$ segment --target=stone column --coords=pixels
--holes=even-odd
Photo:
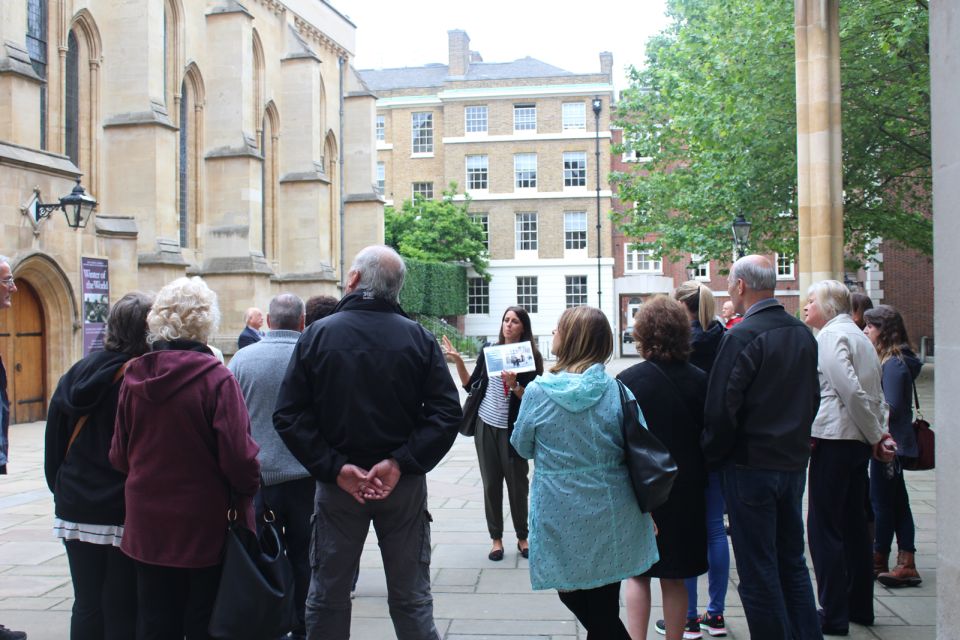
[[[825,279],[843,279],[843,234],[839,23],[839,0],[795,0],[798,174],[799,252],[798,258],[800,289],[804,292],[811,283]]]
[[[955,498],[953,490],[960,482],[960,468],[955,462],[960,456],[960,437],[951,427],[960,411],[960,396],[956,393],[960,380],[960,327],[956,321],[960,308],[960,298],[956,294],[955,274],[960,267],[960,253],[956,248],[960,240],[960,218],[957,214],[957,204],[960,200],[960,119],[957,114],[957,106],[960,102],[960,6],[954,2],[936,0],[930,3],[930,37],[934,245],[935,327],[937,358],[935,382],[935,426],[940,426],[937,456],[937,495],[939,510],[937,517],[937,638],[944,640],[954,638],[960,625],[960,513],[952,508]]]

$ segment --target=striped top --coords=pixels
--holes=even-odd
[[[66,540],[77,540],[88,543],[120,547],[124,529],[123,525],[107,525],[76,523],[55,518],[53,529],[55,537]]]
[[[509,421],[509,392],[505,393],[501,376],[493,376],[489,378],[485,393],[478,410],[478,414],[485,423],[496,428],[507,428]]]

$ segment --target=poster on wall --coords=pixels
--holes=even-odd
[[[103,344],[106,322],[109,309],[109,280],[108,263],[106,259],[82,257],[81,262],[83,306],[83,352],[84,356],[88,355],[93,352],[103,350]]]

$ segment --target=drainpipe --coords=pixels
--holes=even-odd
[[[340,289],[342,294],[345,288],[345,232],[344,228],[345,214],[344,169],[344,121],[345,107],[344,84],[345,57],[341,55],[338,59],[339,73],[339,168],[338,174],[339,184],[339,257]]]

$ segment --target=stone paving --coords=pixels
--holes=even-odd
[[[443,640],[584,639],[587,635],[553,592],[534,592],[530,588],[526,561],[517,553],[512,529],[505,533],[506,557],[501,563],[487,560],[489,541],[485,528],[479,472],[472,440],[459,436],[451,452],[429,476],[430,508],[434,518],[432,575],[437,625]],[[43,422],[12,427],[10,476],[0,477],[0,623],[28,632],[30,640],[63,640],[68,638],[72,590],[64,548],[51,536],[52,500],[43,480]],[[919,589],[889,590],[877,584],[875,595],[877,624],[870,628],[851,625],[851,637],[856,639],[913,640],[936,638],[936,501],[934,472],[908,473],[908,482],[917,530],[917,563],[924,582]],[[387,609],[385,583],[378,549],[372,529],[362,556],[358,593],[353,606],[352,637],[361,640],[388,640],[395,637]],[[732,569],[727,600],[727,622],[730,639],[750,638],[736,589],[738,575]],[[933,373],[930,365],[925,367],[919,385],[921,401],[930,417],[933,413]],[[613,361],[608,369],[614,374],[638,361],[630,358]],[[654,587],[653,621],[662,616],[658,589]],[[706,578],[701,578],[701,609],[705,606]]]

